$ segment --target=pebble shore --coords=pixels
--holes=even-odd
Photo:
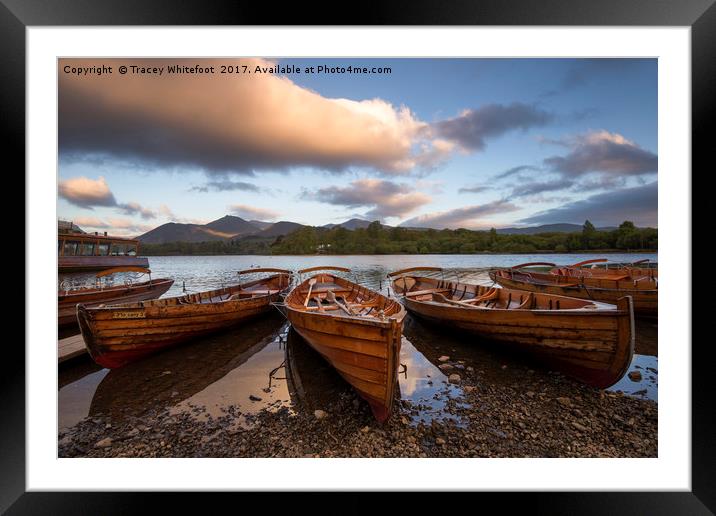
[[[264,409],[256,414],[244,414],[231,405],[218,417],[210,417],[202,407],[175,415],[167,409],[151,410],[140,417],[126,418],[118,423],[101,414],[85,418],[76,425],[59,433],[59,457],[506,457],[657,457],[657,402],[587,387],[555,372],[530,368],[518,363],[503,368],[521,368],[512,377],[520,381],[496,383],[485,380],[485,371],[463,367],[434,395],[445,399],[443,414],[425,423],[420,416],[426,408],[415,402],[397,400],[392,417],[382,426],[373,419],[367,404],[348,387],[320,410],[299,406]],[[459,395],[451,395],[448,386],[459,386]],[[442,363],[455,366],[462,365],[447,358]]]

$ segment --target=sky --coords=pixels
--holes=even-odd
[[[73,221],[86,230],[133,237],[167,222],[205,223],[227,215],[272,222],[287,220],[316,226],[358,218],[411,227],[488,229],[590,221],[597,226],[615,226],[628,219],[638,226],[657,226],[657,59],[297,59],[211,59],[60,59],[58,69],[58,218]]]

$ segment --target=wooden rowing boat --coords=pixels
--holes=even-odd
[[[155,352],[195,337],[223,330],[270,311],[273,304],[290,287],[291,271],[269,268],[258,268],[239,272],[239,276],[249,273],[276,273],[269,276],[210,291],[142,302],[95,307],[77,306],[77,315],[85,345],[93,360],[104,367],[116,368]]]
[[[656,316],[658,312],[658,278],[646,276],[622,276],[608,277],[590,276],[583,274],[575,276],[554,274],[547,272],[540,272],[525,270],[531,266],[556,266],[552,263],[534,262],[515,266],[509,269],[500,269],[489,273],[492,280],[504,287],[513,289],[585,299],[614,304],[622,297],[630,296],[633,301],[635,314],[641,315]]]
[[[520,349],[589,385],[603,389],[614,384],[626,373],[632,359],[634,348],[634,328],[632,302],[629,296],[621,298],[613,305],[560,296],[469,284],[413,274],[425,268],[416,267],[389,273],[392,289],[410,312],[424,319],[450,327],[468,331],[485,339]],[[424,269],[436,272],[441,269],[432,267]]]
[[[403,319],[406,313],[401,304],[379,293],[330,273],[321,272],[299,283],[286,297],[282,310],[297,333],[312,347],[326,359],[369,404],[376,419],[380,422],[386,421],[391,412],[397,378]],[[335,271],[350,272],[350,269],[339,267],[312,267],[298,272],[304,274],[319,271]]]
[[[88,307],[92,307],[104,304],[138,302],[144,300],[155,299],[167,292],[175,281],[171,279],[162,279],[152,280],[150,270],[143,267],[118,267],[99,272],[95,278],[95,286],[90,288],[68,289],[62,283],[58,292],[58,327],[77,325],[77,304],[83,304]],[[114,274],[132,272],[149,275],[149,280],[136,283],[126,279],[121,285],[111,285],[106,280]],[[106,283],[102,283],[104,277]]]
[[[554,266],[549,272],[554,275],[560,276],[594,278],[602,278],[618,280],[626,280],[628,279],[641,281],[643,279],[653,280],[655,285],[658,283],[658,267],[638,267],[638,265],[649,261],[649,259],[645,259],[637,261],[631,264],[616,264],[616,266],[610,266],[607,259],[603,258],[582,261],[569,266]],[[596,265],[601,263],[605,265],[602,267]]]

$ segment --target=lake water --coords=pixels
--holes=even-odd
[[[85,417],[103,414],[115,419],[140,418],[149,411],[168,409],[173,412],[188,412],[200,417],[218,417],[231,406],[238,408],[249,426],[252,415],[263,409],[317,410],[350,392],[350,386],[294,332],[277,312],[235,329],[197,340],[116,370],[103,369],[88,360],[79,360],[59,370],[59,429],[71,427]],[[237,283],[237,271],[258,266],[297,269],[320,265],[337,265],[351,268],[357,281],[370,288],[387,293],[386,274],[393,270],[422,265],[444,267],[446,277],[490,284],[488,268],[537,261],[568,264],[592,258],[598,255],[418,255],[342,256],[227,256],[149,257],[153,278],[175,278],[175,283],[165,296],[180,295],[182,290],[199,291]],[[454,417],[445,410],[447,403],[460,403],[461,386],[447,383],[447,378],[438,367],[438,356],[448,355],[479,372],[482,381],[493,384],[503,382],[518,383],[524,371],[543,371],[523,356],[506,354],[408,316],[405,321],[400,363],[407,366],[399,381],[401,397],[419,408],[412,422]],[[626,376],[611,389],[628,395],[656,400],[658,392],[656,323],[637,321],[637,353],[628,371],[640,370],[643,378],[635,383]],[[656,262],[657,254],[606,254],[612,262],[630,262],[646,258]],[[70,276],[81,281],[90,276],[79,274]]]

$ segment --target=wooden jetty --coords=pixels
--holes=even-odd
[[[83,338],[81,334],[78,334],[58,340],[58,364],[59,364],[83,355],[87,353]]]

